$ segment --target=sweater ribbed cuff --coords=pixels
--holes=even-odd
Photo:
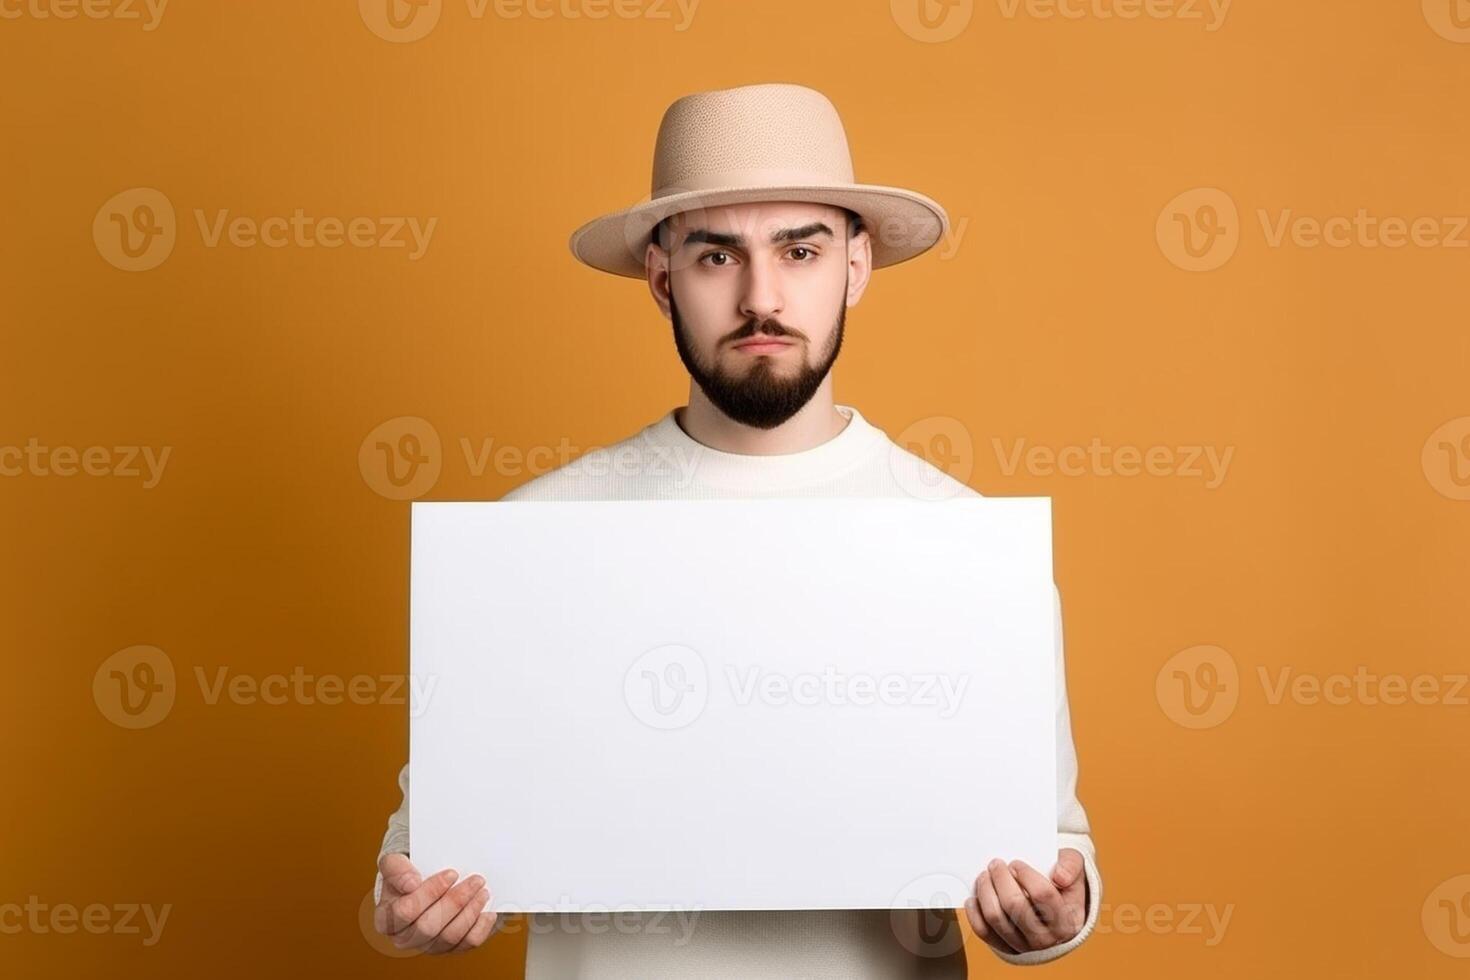
[[[378,856],[379,864],[385,854],[396,853],[408,854],[409,837],[406,832],[390,827],[383,840]],[[381,894],[383,883],[383,877],[380,870],[376,875],[373,894],[375,906],[381,899]]]

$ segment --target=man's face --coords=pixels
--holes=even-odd
[[[868,252],[865,231],[849,241],[845,211],[821,204],[761,202],[672,215],[662,238],[669,250],[656,249],[668,277],[664,281],[677,351],[688,372],[712,403],[734,421],[766,430],[781,425],[808,403],[827,376],[840,350],[851,284],[850,255],[855,248],[865,284]]]

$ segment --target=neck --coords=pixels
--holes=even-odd
[[[771,429],[761,429],[741,424],[729,418],[710,402],[698,385],[691,381],[688,405],[675,409],[675,420],[683,431],[698,442],[720,451],[751,455],[767,455],[793,453],[813,448],[834,438],[850,421],[836,410],[832,393],[832,377],[829,373],[809,402],[787,421]]]

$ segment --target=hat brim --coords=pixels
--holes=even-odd
[[[670,194],[591,220],[576,230],[569,239],[570,250],[578,260],[601,271],[632,278],[645,278],[645,254],[654,225],[671,214],[726,205],[768,201],[802,201],[848,208],[861,216],[871,239],[874,269],[893,265],[923,253],[949,233],[947,212],[936,202],[922,194],[902,188],[863,184],[797,185],[719,188]]]

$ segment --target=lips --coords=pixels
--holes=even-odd
[[[749,338],[735,343],[735,349],[748,350],[758,352],[765,352],[777,350],[792,346],[793,342],[779,338],[767,337]]]

